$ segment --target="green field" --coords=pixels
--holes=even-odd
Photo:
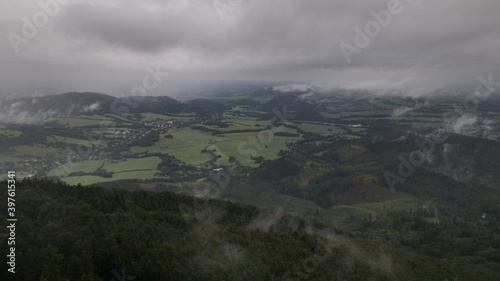
[[[231,118],[225,119],[225,121],[230,123],[244,125],[250,127],[254,127],[258,128],[260,126],[260,127],[265,127],[271,124],[270,120],[262,121],[264,120],[259,120],[255,118],[247,117],[236,117],[232,116]],[[255,126],[258,125],[259,125],[259,126]]]
[[[56,143],[58,142],[72,144],[85,144],[89,141],[86,140],[67,137],[55,135],[49,135],[51,136],[47,136],[47,142],[50,143]]]
[[[143,147],[135,146],[130,148],[131,153],[166,153],[175,157],[185,163],[195,165],[203,164],[211,159],[210,155],[206,153],[202,153],[201,151],[211,144],[224,140],[224,138],[213,136],[206,133],[188,128],[182,128],[178,129],[169,130],[167,134],[174,136],[172,138],[165,138],[163,135],[158,142],[154,146]]]
[[[357,111],[347,111],[335,113],[326,112],[322,112],[320,113],[323,117],[331,119],[340,119],[353,116],[363,116],[363,118],[378,115],[384,115],[388,117],[392,116],[391,115],[391,112],[387,110],[375,110],[361,111],[355,110]]]
[[[341,134],[345,132],[344,130],[336,125],[330,124],[321,124],[305,122],[301,122],[301,124],[295,125],[305,132],[307,132],[325,135]]]
[[[271,130],[266,130],[265,133],[250,132],[242,133],[225,134],[226,140],[210,146],[209,149],[216,150],[214,153],[222,157],[218,160],[221,163],[226,164],[229,157],[233,156],[241,165],[252,166],[259,166],[249,157],[257,157],[261,156],[268,160],[274,159],[278,158],[278,153],[282,150],[287,150],[287,143],[293,142],[301,139],[301,137],[289,137],[275,136]],[[277,129],[276,131],[297,133],[292,129],[282,127],[282,129]]]
[[[144,113],[146,114],[142,114],[141,113],[142,121],[147,121],[168,120],[187,120],[191,119],[195,117],[195,115],[191,114],[168,115],[164,114],[148,113]]]
[[[20,131],[15,130],[1,129],[0,132],[0,134],[5,136],[10,137],[16,138],[20,136],[23,133]]]
[[[11,153],[4,153],[0,154],[0,162],[19,162],[24,160],[26,158],[19,155],[14,152],[9,152]]]
[[[147,157],[143,158],[131,158],[124,161],[95,160],[91,160],[74,163],[59,167],[53,170],[46,175],[51,176],[58,176],[64,181],[70,184],[75,184],[80,183],[85,185],[126,179],[149,179],[158,177],[154,175],[158,172],[157,167],[161,160],[157,157]],[[106,178],[94,175],[76,176],[68,176],[72,173],[78,172],[91,173],[95,171],[102,166],[106,171],[114,173],[111,178]]]
[[[301,137],[291,137],[275,136],[270,129],[258,132],[227,133],[222,136],[214,136],[209,133],[196,130],[189,128],[179,128],[168,131],[165,135],[172,135],[174,138],[166,138],[162,135],[159,141],[152,146],[144,147],[135,146],[130,148],[130,151],[135,154],[154,153],[163,153],[175,156],[178,159],[185,163],[193,165],[199,165],[208,162],[213,157],[208,153],[202,153],[202,150],[207,148],[222,157],[216,161],[221,164],[228,164],[228,157],[233,156],[243,165],[256,166],[253,160],[249,160],[251,156],[257,157],[262,156],[266,159],[276,159],[280,150],[287,150],[286,144],[301,139]],[[275,132],[282,132],[297,133],[295,129],[282,127],[275,128]],[[263,137],[261,141],[259,135]]]
[[[86,160],[88,161],[83,161],[79,162],[71,163],[54,169],[47,174],[49,176],[68,177],[69,174],[75,172],[80,172],[91,173],[98,169],[104,162],[106,160]]]
[[[46,145],[18,145],[20,146],[15,146],[11,148],[11,151],[13,151],[18,154],[21,155],[29,157],[42,157],[52,155],[57,153],[61,151],[60,150],[55,148],[44,146]]]
[[[130,180],[139,179],[152,179],[156,178],[155,173],[158,171],[151,170],[146,171],[138,171],[114,174],[112,178],[105,178],[97,176],[88,176],[72,177],[68,177],[61,179],[65,182],[69,184],[75,185],[79,183],[83,185],[90,185],[99,183],[130,179]]]
[[[105,114],[104,117],[108,118],[108,119],[120,122],[130,123],[134,123],[138,121],[139,121],[137,117],[135,115],[124,113],[120,114]]]
[[[109,172],[118,173],[130,171],[154,170],[156,170],[161,161],[159,157],[153,156],[154,157],[136,158],[131,158],[124,161],[106,161],[103,168]]]
[[[242,130],[257,130],[260,128],[251,125],[247,125],[239,123],[229,123],[228,121],[229,125],[228,127],[208,126],[205,125],[204,127],[205,127],[212,130],[216,130],[222,132],[226,132]]]
[[[84,115],[86,116],[64,117],[58,117],[50,118],[47,122],[53,121],[57,121],[59,124],[67,126],[71,128],[78,127],[97,126],[101,126],[105,121],[107,126],[112,125],[114,125],[114,121],[111,119],[105,116],[101,116],[97,115],[88,116]]]

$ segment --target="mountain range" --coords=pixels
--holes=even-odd
[[[0,120],[5,122],[20,123],[31,123],[42,120],[52,116],[65,116],[85,114],[116,114],[129,113],[133,114],[138,113],[179,113],[185,111],[193,110],[193,107],[166,96],[156,97],[116,97],[104,94],[86,92],[82,93],[74,92],[62,94],[28,98],[20,98],[0,101]]]

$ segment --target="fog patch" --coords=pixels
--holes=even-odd
[[[298,97],[298,99],[303,100],[305,100],[315,95],[317,93],[313,92],[308,92],[310,93],[303,94]]]
[[[412,108],[406,107],[400,107],[402,108],[397,108],[393,110],[392,115],[394,117],[400,117],[416,109]]]
[[[248,228],[253,229],[258,229],[264,231],[269,231],[271,227],[275,226],[278,222],[280,218],[283,214],[284,213],[282,209],[281,208],[272,213],[262,212],[261,212],[257,218],[251,221],[251,222],[248,227]]]
[[[310,85],[306,84],[292,84],[290,85],[285,85],[277,86],[273,87],[273,91],[278,92],[284,93],[299,92],[306,92],[310,91],[312,87]]]
[[[394,117],[400,117],[405,115],[410,112],[419,110],[422,108],[426,107],[430,107],[430,105],[428,101],[424,102],[426,103],[418,103],[414,106],[410,108],[411,107],[400,107],[393,110],[392,115]]]
[[[82,110],[84,112],[90,112],[94,111],[99,110],[101,106],[99,102],[95,102],[97,103],[94,103],[88,106],[84,106]]]
[[[464,115],[450,122],[448,126],[451,131],[458,134],[463,134],[470,130],[472,126],[476,124],[478,122],[478,118],[475,116],[468,115]]]

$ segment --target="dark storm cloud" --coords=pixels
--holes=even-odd
[[[74,5],[68,7],[66,13],[59,21],[68,23],[62,26],[62,34],[70,38],[96,44],[96,47],[101,48],[104,46],[127,49],[131,51],[157,53],[167,49],[176,47],[182,44],[182,39],[185,31],[178,27],[188,24],[183,17],[176,15],[169,17],[157,10],[150,11],[136,2],[132,2],[125,6],[120,5],[112,6],[98,6],[81,3]]]
[[[0,81],[3,86],[0,93],[15,92],[30,94],[35,91],[54,93],[69,91],[97,91],[121,95],[130,94],[130,89],[141,83],[147,66],[161,65],[161,70],[170,72],[171,76],[149,94],[171,94],[203,85],[241,81],[288,82],[307,83],[327,89],[336,88],[360,88],[378,91],[396,90],[415,96],[446,88],[475,87],[479,75],[493,74],[494,81],[500,80],[500,36],[498,15],[500,2],[496,0],[468,1],[464,0],[420,1],[400,0],[401,12],[392,15],[389,23],[358,53],[352,53],[349,62],[339,45],[343,43],[355,46],[355,26],[363,30],[368,22],[375,21],[372,13],[387,9],[398,0],[354,1],[326,0],[306,1],[302,0],[276,1],[252,0],[233,1],[219,0],[227,10],[216,10],[213,5],[217,1],[187,0],[167,1],[98,0],[92,1],[70,1],[60,7],[37,32],[35,36],[18,45],[17,55],[12,46],[12,33],[23,37],[23,16],[33,22],[33,15],[43,10],[36,1],[4,1],[0,4],[1,18],[0,33],[4,34],[0,47]]]

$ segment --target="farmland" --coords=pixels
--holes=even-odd
[[[135,146],[130,148],[131,153],[166,153],[174,156],[187,164],[198,165],[208,161],[212,158],[207,154],[202,153],[201,151],[211,144],[223,140],[223,138],[211,136],[208,134],[188,128],[183,128],[179,129],[175,129],[168,132],[171,137],[166,137],[163,135],[160,140],[153,145],[152,146],[142,147]]]
[[[227,195],[247,203],[273,209],[288,205],[287,210],[299,209],[308,216],[339,223],[351,215],[379,215],[390,210],[410,210],[419,207],[414,194],[405,193],[397,194],[386,193],[382,175],[398,158],[398,153],[390,151],[391,146],[400,147],[397,152],[415,148],[414,136],[407,133],[444,128],[442,114],[451,107],[444,102],[433,107],[415,107],[417,102],[407,98],[355,99],[344,97],[333,98],[330,102],[323,99],[321,107],[291,99],[269,107],[264,106],[275,101],[272,97],[253,98],[254,105],[240,105],[237,98],[219,100],[233,105],[199,114],[186,112],[181,113],[101,114],[62,116],[49,118],[43,128],[27,125],[3,124],[0,128],[0,137],[4,141],[0,161],[4,170],[15,169],[29,175],[53,177],[71,184],[94,184],[126,181],[149,185],[157,184],[193,187],[208,180],[211,171],[238,167],[241,171],[241,188],[226,189]],[[276,182],[262,186],[262,190],[254,191],[247,182],[254,173],[262,173],[268,165],[278,164],[287,158],[301,168],[294,174],[299,178],[289,179],[283,183]],[[488,110],[485,116],[493,120],[500,116],[495,110]],[[376,153],[376,145],[386,145],[381,141],[391,141],[391,145]],[[349,176],[328,178],[327,174],[340,172]],[[343,191],[344,185],[353,186],[348,194]],[[472,127],[466,133],[479,134]],[[286,119],[287,111],[292,116],[300,116]]]
[[[126,179],[130,180],[135,179],[140,179],[144,180],[154,178],[158,172],[157,167],[160,162],[159,157],[144,157],[146,158],[128,159],[123,161],[93,160],[76,163],[57,168],[50,172],[48,176],[57,176],[66,182],[72,184],[80,183],[84,185],[94,184],[98,182],[104,182],[122,180]],[[99,169],[103,169],[111,173],[112,176],[105,178],[92,174]],[[78,173],[82,174],[86,174],[88,175],[71,176]]]
[[[391,242],[396,247],[421,247],[429,235],[441,235],[431,229],[447,229],[454,224],[471,225],[468,234],[481,241],[473,232],[485,228],[489,219],[491,234],[495,228],[491,216],[498,208],[500,176],[497,168],[500,163],[500,133],[495,122],[500,116],[495,106],[489,104],[487,110],[472,111],[474,124],[462,126],[442,117],[453,107],[446,102],[436,100],[434,104],[406,98],[380,98],[320,97],[321,104],[289,96],[272,95],[241,101],[236,97],[195,102],[195,106],[203,106],[197,113],[180,111],[163,113],[155,108],[155,112],[86,114],[51,117],[43,124],[0,124],[0,163],[3,178],[10,171],[16,171],[19,179],[26,177],[47,178],[79,186],[96,185],[106,188],[154,191],[170,191],[192,196],[224,200],[259,207],[263,213],[251,226],[267,227],[281,217],[291,215],[299,217],[305,225],[328,226],[362,238],[383,243]],[[442,143],[426,144],[434,150],[422,160],[414,156],[427,136],[443,132],[448,134]],[[459,232],[454,231],[457,241],[464,239]],[[414,229],[416,225],[425,225],[426,235],[420,228]]]

